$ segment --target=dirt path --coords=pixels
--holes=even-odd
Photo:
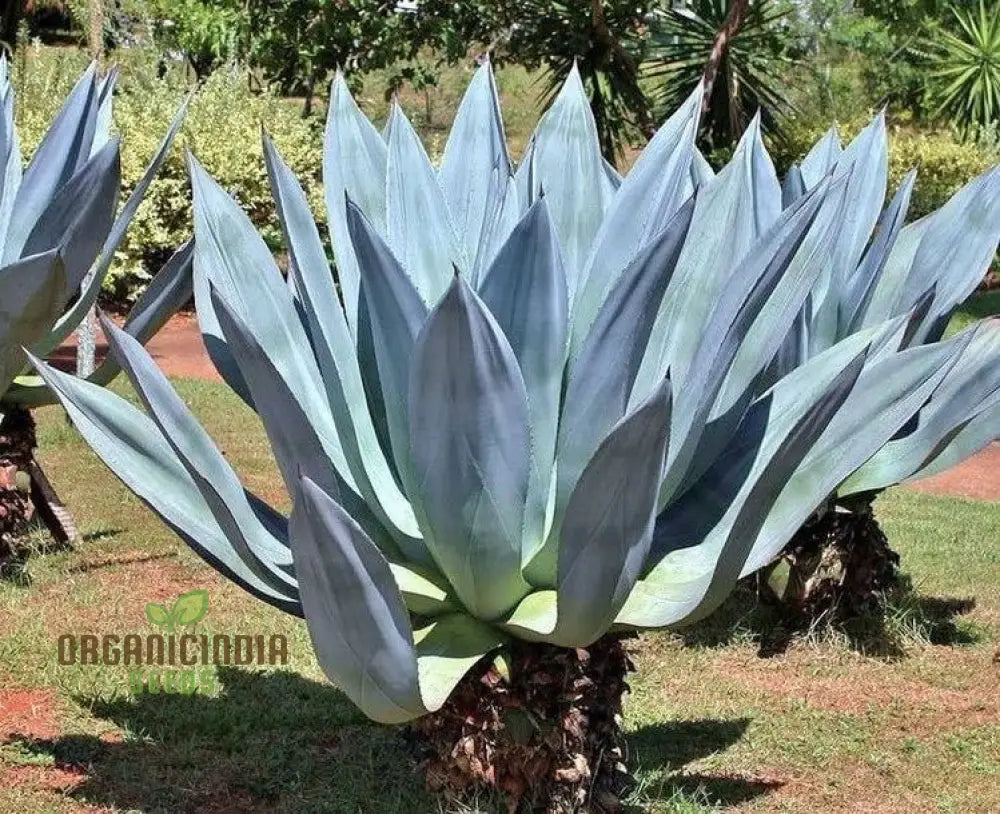
[[[982,500],[1000,501],[1000,442],[993,444],[972,458],[938,475],[911,484],[911,488],[925,493],[950,495]]]
[[[170,376],[181,378],[193,378],[219,381],[220,378],[205,351],[196,318],[192,313],[177,314],[148,344],[147,348],[160,367]],[[913,484],[910,488],[926,493],[964,497],[982,500],[1000,501],[1000,443],[995,443],[978,455],[942,474]],[[72,342],[59,349],[53,358],[61,366],[72,367],[75,350]],[[102,341],[97,348],[100,358],[106,353],[107,347]]]
[[[196,318],[193,313],[182,313],[174,316],[153,338],[146,346],[151,355],[163,371],[172,377],[212,380],[221,380],[205,350]],[[51,360],[61,368],[72,369],[75,364],[75,354],[76,338],[75,333],[68,342],[62,346],[52,355]],[[104,340],[103,333],[99,333],[99,340],[97,350],[98,360],[103,359],[107,352],[107,345]]]

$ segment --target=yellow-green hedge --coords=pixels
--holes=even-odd
[[[890,123],[888,128],[890,149],[889,180],[890,189],[895,189],[902,178],[912,168],[918,168],[917,183],[912,197],[909,218],[916,219],[941,207],[956,191],[975,177],[1000,162],[1000,149],[994,146],[961,142],[948,130],[921,130],[908,123]],[[782,171],[794,161],[799,161],[825,132],[825,126],[805,122],[791,125],[789,133],[791,143],[789,148],[772,151],[776,164]],[[854,136],[868,123],[868,119],[860,119],[842,124],[839,128],[845,142]]]

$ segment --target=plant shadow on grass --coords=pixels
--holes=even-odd
[[[28,588],[33,582],[30,567],[30,563],[33,558],[43,555],[72,551],[74,547],[73,542],[62,542],[55,540],[39,519],[34,519],[28,526],[13,542],[12,549],[0,558],[0,581],[19,587]],[[99,530],[82,535],[78,541],[85,544],[115,537],[121,533],[122,529],[112,528]],[[68,569],[70,572],[88,570],[84,565]]]
[[[743,580],[722,607],[706,621],[680,633],[686,645],[698,647],[724,647],[742,640],[757,645],[759,657],[766,658],[782,654],[798,639],[835,640],[863,655],[890,661],[904,658],[911,647],[923,645],[948,646],[976,644],[984,638],[982,632],[960,618],[975,607],[975,598],[925,596],[920,593],[908,576],[902,574],[896,587],[879,598],[874,609],[865,616],[843,619],[799,619],[780,606],[761,599],[752,578]]]
[[[0,746],[26,763],[53,766],[78,775],[81,781],[66,792],[72,799],[119,810],[140,810],[146,812],[377,812],[381,814],[439,812],[439,803],[423,790],[423,780],[401,728],[382,727],[366,720],[341,692],[328,685],[285,671],[261,673],[221,666],[216,673],[219,696],[150,694],[112,699],[78,697],[74,700],[94,716],[114,723],[126,733],[122,741],[74,733],[50,740],[15,737]],[[684,764],[727,748],[743,735],[747,720],[682,722],[645,727],[629,736],[645,771],[667,763],[671,772],[682,771]],[[693,775],[666,776],[656,795],[696,792],[714,801],[734,804],[766,793],[770,789],[734,778]]]
[[[741,739],[751,719],[741,718],[730,720],[706,720],[670,722],[643,727],[629,736],[629,747],[634,760],[645,770],[663,767],[660,780],[652,784],[657,799],[694,801],[712,808],[745,803],[770,793],[782,785],[779,781],[746,778],[723,774],[718,775],[683,770],[687,764],[723,751]],[[649,797],[649,790],[640,790],[640,796]],[[636,807],[633,811],[637,814],[647,809]]]

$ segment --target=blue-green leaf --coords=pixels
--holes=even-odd
[[[289,586],[278,591],[256,576],[253,569],[244,561],[222,531],[196,485],[154,422],[126,401],[104,388],[49,367],[35,356],[31,361],[45,381],[56,393],[77,429],[109,468],[203,558],[225,576],[264,601],[290,613],[301,615],[297,590]]]
[[[650,548],[662,474],[670,431],[671,394],[668,380],[647,403],[621,421],[603,441],[581,475],[568,502],[558,557],[558,623],[555,636],[563,646],[588,646],[606,632],[625,603],[643,569]]]
[[[479,294],[496,319],[511,345],[523,375],[527,392],[532,432],[532,467],[525,514],[523,556],[525,563],[544,541],[545,525],[555,453],[563,373],[566,357],[568,330],[568,307],[566,278],[561,252],[545,199],[533,205],[502,248],[485,276]]]
[[[521,575],[521,541],[530,465],[530,437],[527,393],[514,353],[489,311],[463,280],[457,276],[446,294],[427,320],[413,353],[409,397],[411,450],[419,495],[417,512],[429,548],[466,608],[477,618],[493,619],[511,608],[529,590]]]
[[[507,149],[497,89],[489,58],[475,72],[455,116],[445,147],[438,178],[465,258],[473,261],[478,254],[481,238],[487,221],[493,214],[491,204],[496,195],[495,186],[505,185],[512,169]]]
[[[416,653],[407,610],[387,561],[367,535],[334,500],[305,477],[295,495],[295,504],[290,523],[290,536],[305,617],[317,658],[326,675],[368,716],[382,723],[403,723],[426,712],[420,693]]]
[[[461,249],[450,215],[448,205],[429,159],[417,134],[399,106],[394,103],[391,115],[394,119],[388,145],[386,192],[386,236],[388,244],[410,277],[426,304],[434,306],[447,288],[455,267],[466,271],[472,266]]]
[[[324,145],[323,172],[324,188],[328,220],[347,322],[356,338],[358,321],[359,272],[348,232],[344,205],[345,193],[349,195],[380,231],[385,229],[387,147],[380,134],[361,112],[351,95],[343,76],[338,72],[331,89]]]

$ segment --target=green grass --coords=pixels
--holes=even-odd
[[[437,812],[438,804],[425,793],[400,732],[370,724],[324,679],[313,658],[304,624],[250,598],[206,567],[106,471],[53,407],[39,413],[41,457],[88,539],[72,551],[47,551],[42,534],[31,537],[27,558],[7,567],[0,582],[0,812],[84,811],[87,806],[151,812],[244,810],[254,812]],[[788,637],[775,649],[773,621],[746,596],[735,598],[695,632],[647,635],[640,641],[627,721],[640,784],[633,796],[633,812],[778,811],[854,810],[983,812],[1000,810],[1000,721],[993,658],[1000,636],[1000,505],[930,497],[899,490],[882,497],[877,509],[916,589],[889,602],[886,625],[863,636]],[[286,634],[291,662],[283,668],[219,667],[214,691],[206,695],[131,695],[123,667],[59,666],[54,652],[59,634],[150,632],[143,607],[195,588],[208,588],[211,598],[205,631]],[[226,388],[211,383],[179,382],[179,392],[203,420],[249,486],[281,505],[287,504],[259,423]],[[12,700],[31,698],[30,712],[11,713]],[[501,811],[499,800],[465,810]]]

